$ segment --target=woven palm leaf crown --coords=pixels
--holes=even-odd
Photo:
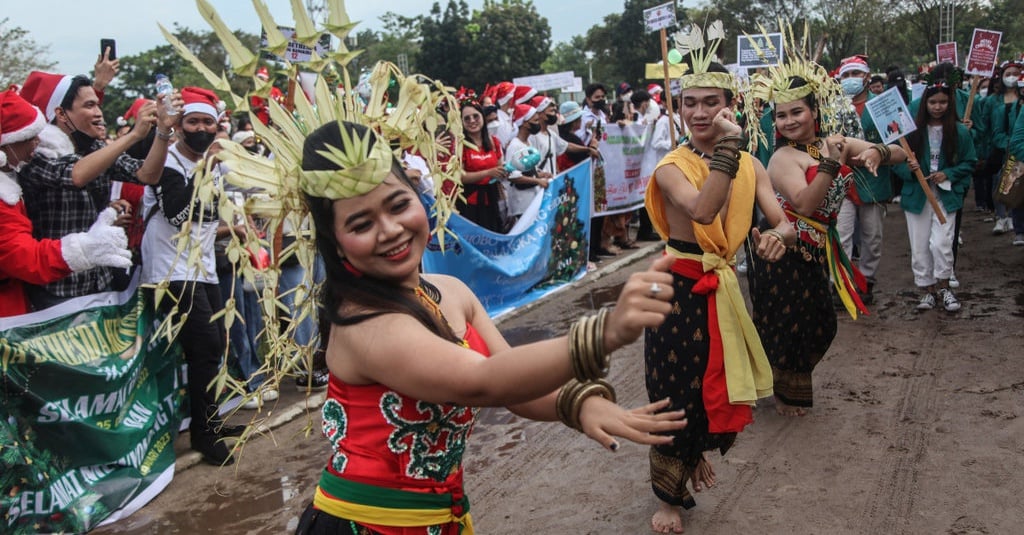
[[[730,73],[708,72],[710,65],[717,60],[717,50],[725,37],[722,21],[715,21],[708,27],[706,32],[694,23],[688,31],[675,34],[675,46],[683,57],[689,56],[688,71],[680,77],[681,90],[698,87],[707,88],[719,88],[733,91],[733,94],[738,94],[738,88],[735,76]]]
[[[773,108],[779,104],[784,104],[796,101],[813,94],[817,104],[822,133],[835,132],[838,126],[838,105],[844,101],[841,87],[829,74],[825,68],[805,56],[809,47],[809,33],[805,24],[803,37],[798,41],[795,37],[792,26],[779,21],[785,40],[784,59],[777,65],[769,67],[767,75],[756,75],[752,78],[751,85],[747,95],[748,99],[759,99],[770,104]],[[764,58],[767,54],[749,34],[748,40],[758,55]],[[761,31],[765,41],[773,52],[775,51],[765,29],[761,27]],[[794,79],[803,80],[806,84],[798,87],[790,88]]]
[[[310,234],[306,195],[330,199],[348,198],[368,193],[390,175],[392,162],[406,150],[424,157],[434,179],[434,202],[431,208],[438,241],[443,251],[447,223],[461,190],[461,158],[451,157],[452,150],[435,142],[434,134],[443,122],[456,141],[455,152],[464,140],[461,117],[452,89],[420,75],[402,73],[393,63],[379,62],[372,69],[367,80],[369,98],[361,102],[346,68],[361,51],[348,50],[345,39],[357,24],[350,21],[342,0],[325,0],[325,17],[318,27],[298,0],[291,1],[293,20],[283,25],[274,20],[263,0],[253,0],[252,5],[267,36],[260,52],[247,48],[229,28],[207,0],[195,0],[198,9],[226,51],[232,76],[249,81],[251,89],[241,96],[233,90],[223,65],[208,66],[162,25],[162,34],[180,54],[234,110],[248,113],[255,132],[273,154],[273,159],[252,154],[239,144],[225,140],[217,141],[222,150],[197,174],[194,195],[195,206],[214,206],[223,221],[246,221],[249,217],[266,222],[266,236],[280,235],[284,226],[294,229],[295,240],[274,253],[269,267],[257,268],[248,259],[255,250],[274,248],[268,238],[248,226],[245,234],[232,234],[224,252],[235,273],[248,281],[262,281],[258,296],[264,322],[266,351],[280,358],[267,359],[256,375],[266,375],[266,388],[276,388],[284,376],[311,369],[314,344],[298,345],[296,331],[301,323],[308,320],[317,323],[316,292],[319,285],[313,278],[316,250]],[[341,145],[326,147],[318,153],[338,167],[331,171],[302,171],[303,149],[307,136],[323,125],[342,121],[366,126],[365,134],[350,134],[344,127]],[[289,321],[283,327],[280,314],[290,308],[276,291],[283,263],[295,259],[303,269],[303,279],[290,294],[295,308]],[[257,76],[262,52],[278,57],[271,71],[294,82],[285,103],[269,98],[274,82]],[[248,401],[260,396],[261,389],[246,389],[244,380],[234,379],[223,365],[214,386],[219,394],[229,390]],[[178,240],[179,253],[187,250],[189,266],[202,266],[201,249],[192,241],[187,221]],[[266,125],[250,111],[250,97],[267,99],[270,123]],[[223,317],[226,328],[243,318],[230,298],[216,317]],[[308,60],[291,62],[285,59],[292,40],[311,50]],[[168,315],[157,335],[173,338],[181,325]],[[224,190],[228,185],[250,193],[244,203],[233,203]],[[332,35],[333,46],[319,53],[316,47],[325,33]],[[211,170],[219,160],[228,171],[220,180],[214,180]],[[168,294],[166,280],[155,287],[157,303]],[[308,94],[299,87],[313,76],[315,80]],[[295,27],[294,35],[286,39],[279,27]],[[440,187],[447,182],[457,185],[446,193]]]

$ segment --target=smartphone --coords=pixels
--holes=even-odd
[[[105,38],[100,40],[100,56],[102,57],[107,48],[110,48],[109,57],[110,60],[114,60],[117,58],[116,53],[116,44],[114,39],[107,39]]]

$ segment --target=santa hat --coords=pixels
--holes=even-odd
[[[126,126],[134,123],[138,113],[142,106],[153,101],[143,98],[137,98],[125,113],[117,118],[117,124],[120,126]]]
[[[513,114],[513,123],[517,129],[523,126],[524,123],[532,118],[537,113],[537,109],[527,104],[519,104],[515,106]]]
[[[0,93],[0,147],[32,139],[40,133],[46,124],[44,117],[38,109],[20,96],[13,88],[9,89]],[[5,151],[0,151],[0,167],[7,166],[7,159]]]
[[[231,140],[236,143],[240,144],[249,139],[255,137],[255,132],[250,130],[241,130],[232,135]]]
[[[841,61],[835,75],[837,78],[849,72],[863,72],[867,74],[871,72],[866,60],[868,59],[866,55],[856,55],[845,58]]]
[[[181,96],[184,102],[182,113],[183,117],[190,113],[204,113],[219,121],[220,112],[217,107],[220,100],[213,91],[202,88],[189,86],[181,89]]]
[[[60,106],[71,86],[72,76],[48,73],[39,71],[33,71],[28,76],[20,92],[21,97],[44,112],[45,121],[52,122],[56,116],[55,109]]]
[[[499,106],[503,106],[509,102],[513,98],[516,86],[510,82],[506,81],[502,81],[494,89],[494,100]]]
[[[268,69],[264,66],[263,66],[258,69],[256,73],[256,77],[264,81],[269,80],[269,73]]]
[[[514,92],[514,101],[517,105],[526,103],[537,94],[536,90],[528,86],[516,86]]]
[[[548,107],[554,103],[550,98],[542,95],[537,95],[530,100],[528,104],[533,107],[539,112],[545,111]]]
[[[661,103],[661,94],[664,92],[660,85],[652,83],[647,86],[646,90],[651,96],[654,101],[659,104]]]

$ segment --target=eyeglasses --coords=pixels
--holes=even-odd
[[[463,121],[466,122],[473,122],[482,120],[482,115],[478,114],[470,114],[472,115],[467,115],[463,116]]]

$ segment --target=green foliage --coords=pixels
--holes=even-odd
[[[50,71],[56,64],[48,59],[50,45],[40,45],[30,38],[28,32],[20,27],[9,25],[9,17],[0,19],[0,61],[0,86],[5,88],[12,84],[22,84],[32,70]]]
[[[435,1],[429,16],[420,17],[420,33],[422,37],[420,50],[415,63],[422,67],[423,74],[451,85],[465,85],[464,69],[465,61],[471,40],[467,27],[470,21],[470,14],[468,6],[464,0],[449,0],[446,8],[442,11],[440,4]]]

